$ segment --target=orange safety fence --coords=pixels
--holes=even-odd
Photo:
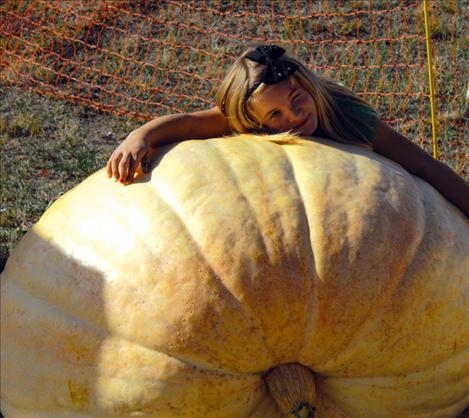
[[[287,49],[314,70],[336,79],[363,97],[376,107],[381,117],[409,138],[431,152],[431,123],[423,0],[195,0],[191,1],[109,0],[1,0],[0,45],[1,79],[6,84],[23,86],[35,92],[71,101],[119,115],[147,120],[166,113],[192,111],[213,106],[216,90],[227,68],[248,43],[273,42]],[[461,0],[428,0],[437,122],[436,129],[440,157],[462,175],[467,171],[467,122],[464,114],[467,101],[467,35],[464,30],[468,17]]]

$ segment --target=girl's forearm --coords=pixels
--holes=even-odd
[[[462,211],[468,219],[469,217],[469,186],[462,177],[458,176],[453,170],[443,163],[436,160],[432,160],[431,164],[425,165],[422,170],[422,172],[418,175],[425,180],[438,190],[442,195]]]
[[[133,131],[130,135],[143,137],[148,145],[153,148],[159,146],[168,144],[174,142],[181,141],[185,139],[189,139],[191,127],[190,115],[186,114],[175,114],[173,115],[168,115],[156,118]]]
[[[373,150],[378,153],[398,163],[409,172],[420,177],[426,181],[439,191],[442,195],[456,206],[469,218],[469,187],[464,180],[460,177],[446,165],[433,158],[418,146],[391,128],[385,123],[378,119],[376,124],[375,137],[373,140]]]
[[[153,148],[170,143],[192,139],[203,139],[222,136],[231,133],[227,121],[217,108],[213,108],[209,110],[191,113],[176,114],[159,117],[151,121],[132,132],[132,135],[138,135],[144,138],[149,146]]]

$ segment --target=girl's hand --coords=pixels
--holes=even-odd
[[[107,174],[109,178],[114,177],[115,181],[119,180],[122,184],[129,184],[133,181],[135,172],[140,163],[144,173],[148,172],[148,167],[151,156],[151,150],[143,136],[132,132],[117,148],[110,157],[107,163]]]
[[[130,133],[112,154],[107,163],[107,173],[109,178],[113,177],[125,184],[130,184],[134,179],[134,175],[140,164],[144,173],[148,172],[150,163],[156,154],[159,146],[190,139],[202,139],[218,137],[233,133],[228,121],[216,106],[212,109],[196,112],[161,116],[154,119]]]

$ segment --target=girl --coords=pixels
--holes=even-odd
[[[434,159],[420,148],[392,129],[377,117],[376,112],[364,101],[339,84],[315,74],[294,58],[287,56],[282,48],[275,45],[261,45],[247,50],[237,59],[228,73],[217,94],[217,106],[208,110],[186,114],[169,115],[157,118],[130,133],[126,139],[112,154],[107,164],[107,175],[124,184],[131,183],[138,165],[146,172],[154,150],[157,146],[188,139],[204,139],[240,133],[271,133],[291,131],[303,136],[323,137],[338,142],[364,146],[396,162],[411,173],[424,179],[456,206],[469,218],[469,185],[444,164]]]

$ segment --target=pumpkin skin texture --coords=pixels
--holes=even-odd
[[[1,280],[2,360],[1,408],[6,418],[217,417],[282,417],[263,380],[264,372],[284,364],[297,363],[312,369],[316,383],[316,418],[372,417],[455,417],[469,405],[469,221],[426,182],[407,173],[398,165],[366,149],[324,141],[297,140],[285,145],[247,135],[240,137],[183,142],[163,149],[151,172],[126,188],[109,180],[102,169],[56,201],[11,254]],[[276,138],[279,142],[289,140],[285,134]]]

